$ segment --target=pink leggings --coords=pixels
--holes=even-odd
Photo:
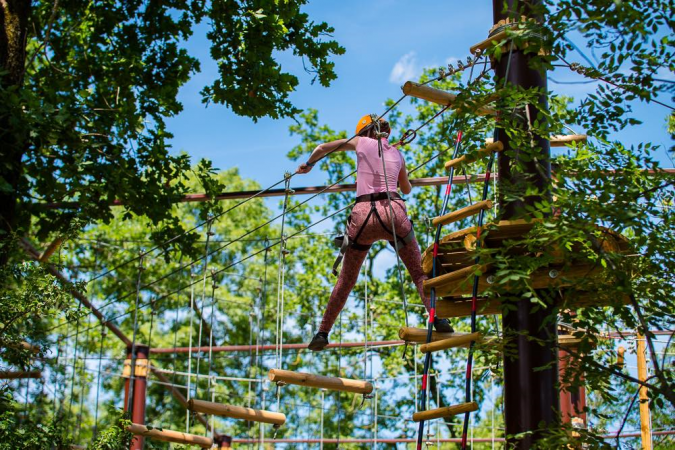
[[[346,251],[340,273],[329,300],[319,331],[329,333],[333,326],[349,295],[356,283],[360,269],[368,253],[368,250],[357,250],[350,246]],[[398,241],[399,255],[411,276],[421,298],[426,308],[430,310],[430,302],[423,290],[423,281],[428,278],[424,273],[421,266],[421,255],[418,242],[414,239],[407,244]],[[373,212],[363,228],[357,243],[363,245],[370,245],[379,240],[393,241],[393,236],[384,229]],[[352,243],[367,217],[371,208],[370,202],[360,202],[353,207],[347,233]],[[401,199],[392,201],[396,235],[402,238],[411,231],[412,225],[408,218],[405,204]],[[388,199],[375,201],[378,214],[389,230],[391,230],[391,220]]]

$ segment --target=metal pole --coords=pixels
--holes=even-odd
[[[514,352],[508,352],[518,357],[504,357],[504,399],[506,436],[527,433],[524,438],[510,442],[509,448],[528,449],[542,437],[540,425],[554,424],[559,417],[559,395],[557,387],[558,375],[556,347],[556,322],[552,308],[534,308],[534,304],[526,300],[515,302],[516,311],[504,310],[502,316],[504,335],[515,344]],[[505,130],[497,123],[496,138],[504,144],[504,149],[498,156],[500,208],[501,220],[512,220],[526,215],[524,208],[550,195],[547,187],[550,179],[550,143],[541,136],[534,135],[532,140],[538,152],[526,158],[518,158],[519,149],[512,144]],[[509,85],[527,89],[539,89],[543,92],[536,105],[527,105],[515,113],[528,118],[522,120],[523,131],[537,118],[537,112],[548,110],[546,95],[547,85],[547,75],[529,67],[531,54],[527,54],[514,47],[512,52],[506,53],[493,64],[498,79],[507,79]],[[520,21],[521,16],[535,18],[531,5],[538,5],[541,0],[536,0],[525,3],[517,0],[493,0],[493,18],[495,24],[510,17]],[[506,201],[505,194],[526,188],[538,188],[539,195],[526,197],[522,200]],[[547,342],[547,346],[534,342],[531,338]],[[500,120],[513,120],[511,115]],[[547,365],[547,370],[534,370]]]
[[[133,348],[135,355],[133,359],[132,350],[132,346],[128,346],[123,376],[126,378],[125,383],[125,391],[124,406],[126,411],[129,405],[131,405],[131,423],[145,425],[145,420],[147,377],[149,369],[149,346],[140,344],[136,344]],[[130,450],[143,450],[144,438],[141,436],[135,436],[131,443]],[[135,361],[135,369],[132,376],[131,360]],[[128,400],[130,395],[132,395],[131,401]],[[133,389],[130,388],[133,381]]]

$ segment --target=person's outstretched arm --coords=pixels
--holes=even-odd
[[[352,140],[345,139],[341,139],[320,144],[315,148],[306,162],[301,164],[296,170],[296,173],[302,174],[310,172],[315,163],[331,152],[338,151],[352,151],[356,149],[359,137],[358,136],[351,139]]]

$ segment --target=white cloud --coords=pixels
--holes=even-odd
[[[396,63],[392,69],[389,79],[391,83],[400,84],[410,80],[415,80],[421,74],[422,68],[418,64],[414,50],[402,56]]]

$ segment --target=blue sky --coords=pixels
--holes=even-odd
[[[310,84],[311,77],[303,72],[301,61],[290,54],[279,54],[283,68],[300,77],[301,84],[292,97],[294,104],[303,109],[314,108],[319,111],[320,120],[337,130],[345,129],[351,132],[357,119],[364,114],[383,111],[383,103],[388,98],[397,98],[401,95],[400,86],[408,79],[416,79],[423,67],[439,67],[457,58],[464,59],[469,55],[469,47],[485,38],[492,23],[492,2],[485,0],[479,2],[378,0],[371,2],[343,1],[339,2],[313,1],[304,9],[315,22],[325,21],[335,27],[334,37],[346,50],[345,55],[334,58],[338,79],[328,88]],[[168,121],[168,128],[175,136],[172,142],[174,152],[186,151],[196,161],[201,158],[212,159],[216,168],[223,169],[238,166],[243,177],[252,178],[265,187],[283,178],[284,171],[294,169],[297,165],[286,157],[287,152],[298,143],[298,138],[289,136],[288,129],[293,119],[274,120],[262,119],[257,122],[233,114],[227,107],[213,104],[207,107],[201,103],[200,89],[217,76],[216,66],[209,58],[209,46],[204,25],[188,43],[188,50],[202,61],[202,71],[181,89],[179,96],[185,111]],[[636,114],[645,124],[623,132],[618,137],[628,144],[649,140],[666,148],[672,143],[665,129],[666,108],[655,104],[647,105],[639,103],[634,105]],[[586,84],[560,85],[550,82],[549,88],[559,93],[580,98],[595,86]],[[294,179],[293,184],[297,186],[325,184],[326,177],[318,171],[314,171],[308,175]],[[550,76],[559,81],[581,81],[580,76],[559,68]],[[674,167],[663,150],[657,156],[664,167]],[[571,60],[584,62],[579,55],[573,54]],[[674,74],[663,74],[672,80]],[[671,99],[661,98],[669,105]],[[577,45],[584,47],[577,37]]]

